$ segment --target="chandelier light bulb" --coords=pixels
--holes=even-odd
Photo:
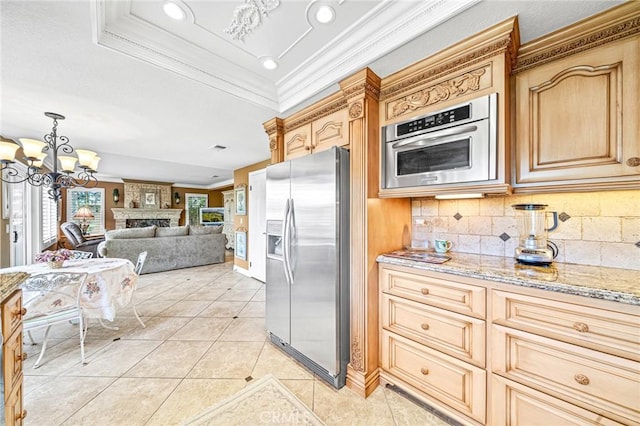
[[[60,161],[61,167],[64,172],[73,172],[77,159],[76,157],[66,156],[58,156],[58,160]]]
[[[43,149],[46,145],[44,142],[38,140],[25,138],[20,138],[19,140],[22,145],[23,150],[25,157],[30,158],[38,158],[39,154],[41,153]]]
[[[13,162],[15,159],[15,154],[19,147],[20,146],[16,144],[11,142],[6,142],[0,141],[0,161],[7,162]]]
[[[76,149],[75,152],[77,153],[78,157],[78,164],[82,167],[90,167],[93,158],[97,156],[97,153],[92,151],[81,149]]]

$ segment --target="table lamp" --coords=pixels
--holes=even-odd
[[[75,219],[80,219],[81,221],[80,225],[79,225],[83,235],[86,235],[89,225],[88,221],[94,219],[94,215],[87,206],[84,206],[78,209],[76,213],[73,217]]]

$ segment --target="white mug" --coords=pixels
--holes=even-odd
[[[434,247],[437,253],[445,253],[451,249],[453,245],[452,241],[446,240],[436,239],[435,242]]]

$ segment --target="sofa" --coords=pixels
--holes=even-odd
[[[147,250],[148,254],[141,273],[150,273],[197,266],[219,263],[223,263],[225,259],[226,236],[222,232],[222,226],[210,227],[185,225],[176,227],[159,227],[153,226],[138,228],[130,228],[107,231],[105,235],[105,241],[98,245],[98,254],[103,257],[122,258],[128,259],[135,263],[140,253]]]

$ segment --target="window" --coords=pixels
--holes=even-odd
[[[104,225],[105,221],[104,212],[104,188],[84,189],[86,188],[74,188],[67,190],[67,221],[72,221],[81,225],[82,219],[74,219],[76,212],[82,207],[86,206],[93,213],[94,218],[88,221],[87,235],[103,234],[105,232]]]
[[[199,225],[199,212],[200,208],[204,207],[208,207],[208,194],[192,194],[188,193],[185,194],[186,202],[185,202],[187,211],[186,214],[186,224],[195,225]]]
[[[49,195],[46,189],[41,187],[41,242],[42,246],[41,249],[48,247],[54,243],[57,239],[57,203],[49,197]]]

